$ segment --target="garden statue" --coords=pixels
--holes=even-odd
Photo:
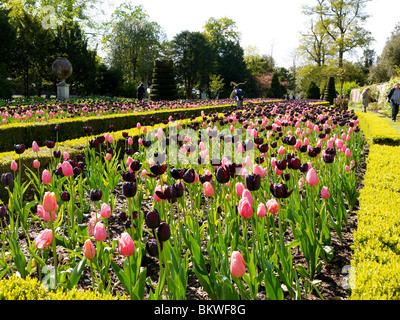
[[[60,56],[53,62],[52,66],[52,70],[56,77],[60,79],[62,81],[61,82],[57,84],[57,99],[60,100],[65,101],[69,99],[69,85],[64,81],[71,75],[73,70],[72,65],[68,59]]]

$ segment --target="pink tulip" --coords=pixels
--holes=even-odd
[[[141,127],[141,125],[138,121],[137,125],[137,129],[139,129],[140,131]]]
[[[252,217],[253,213],[252,205],[247,198],[242,198],[239,202],[238,210],[240,215],[244,218],[247,219]]]
[[[11,170],[13,171],[17,171],[18,170],[18,166],[15,160],[13,160],[11,164]]]
[[[242,194],[245,189],[246,189],[244,184],[240,182],[238,182],[237,184],[236,182],[235,188],[236,192],[238,196],[238,197],[242,197]]]
[[[350,168],[347,164],[345,167],[346,172],[350,172]]]
[[[40,167],[40,163],[39,160],[35,159],[33,162],[33,165],[35,169],[38,169]]]
[[[48,184],[52,182],[52,179],[50,173],[46,168],[42,173],[42,183],[44,184]]]
[[[321,196],[323,199],[327,199],[331,196],[330,195],[328,188],[325,186],[324,186],[321,191]]]
[[[266,216],[267,213],[265,205],[262,203],[260,203],[257,209],[257,216],[261,218]]]
[[[253,204],[253,198],[250,191],[248,189],[244,189],[242,193],[242,198],[247,198],[247,199],[252,206]]]
[[[260,165],[255,164],[253,167],[253,172],[255,175],[258,174],[262,177],[264,177],[268,174],[267,173]]]
[[[35,244],[38,249],[43,249],[49,247],[53,239],[53,234],[51,230],[49,229],[44,229],[35,239]]]
[[[55,193],[53,192],[46,192],[43,199],[43,207],[45,211],[49,213],[57,211],[58,209],[57,199]]]
[[[350,158],[352,155],[351,151],[348,147],[345,152],[345,156],[348,158]]]
[[[122,236],[118,238],[119,246],[119,250],[120,254],[126,257],[126,256],[130,256],[134,254],[135,248],[134,242],[133,241],[131,237],[128,233],[125,232],[120,235]]]
[[[268,212],[272,214],[276,214],[279,210],[279,206],[278,202],[274,199],[269,200],[266,204],[267,208],[268,208]]]
[[[101,207],[101,217],[107,219],[111,217],[111,209],[109,205],[105,203],[103,203]]]
[[[147,129],[148,131],[147,127],[144,127],[143,129],[143,133],[147,133]]]
[[[107,238],[107,232],[105,227],[103,223],[101,222],[97,222],[95,226],[94,232],[94,236],[97,242],[98,241],[105,241]]]
[[[96,256],[96,252],[93,244],[91,240],[89,239],[88,238],[85,242],[83,249],[84,254],[86,258],[90,260],[94,258]]]
[[[245,269],[246,269],[244,260],[240,252],[238,251],[234,251],[233,253],[232,251],[231,259],[230,270],[233,277],[243,277],[245,274]]]
[[[306,182],[311,186],[317,186],[319,182],[319,180],[315,170],[312,167],[308,172],[306,178]]]
[[[108,153],[107,153],[105,158],[106,158],[107,161],[110,161],[112,157],[112,154]]]
[[[40,149],[36,141],[33,141],[32,146],[33,153],[34,152],[39,152],[40,150]]]
[[[72,165],[67,161],[64,161],[62,164],[62,171],[64,176],[67,177],[73,176],[73,174],[74,174]]]
[[[69,159],[69,155],[66,151],[65,153],[64,151],[63,156],[64,161],[68,160]]]
[[[279,156],[280,155],[284,155],[285,153],[285,147],[281,146],[278,151]]]
[[[214,196],[214,189],[211,183],[209,182],[205,182],[203,185],[204,193],[206,197],[210,197]]]
[[[299,180],[298,185],[299,189],[302,189],[304,185],[304,179],[302,176]]]
[[[128,145],[132,145],[133,144],[133,140],[130,136],[128,139]]]

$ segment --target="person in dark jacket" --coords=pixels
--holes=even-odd
[[[390,103],[391,103],[392,113],[392,121],[395,122],[399,111],[400,99],[400,83],[396,83],[394,88],[393,88],[389,91],[387,96]]]
[[[243,100],[244,96],[242,90],[237,86],[235,86],[234,89],[237,105],[238,107],[242,107],[243,105]]]
[[[142,101],[145,93],[145,89],[143,83],[140,83],[140,84],[137,89],[137,97],[139,101]]]

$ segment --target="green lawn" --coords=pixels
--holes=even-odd
[[[386,116],[380,113],[368,111],[367,109],[367,113],[371,113],[379,117],[384,120],[393,128],[397,131],[400,132],[400,112],[396,123],[392,122],[391,117]],[[354,111],[358,112],[362,112],[362,109],[360,104],[358,104],[354,106],[349,108],[350,110],[354,109]]]

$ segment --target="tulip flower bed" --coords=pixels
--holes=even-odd
[[[62,157],[50,159],[47,167],[21,168],[24,147],[16,146],[17,160],[12,162],[11,171],[1,176],[1,182],[10,197],[8,203],[0,208],[2,248],[0,262],[0,278],[6,278],[17,272],[21,278],[34,277],[51,289],[80,287],[95,289],[102,294],[125,295],[133,299],[187,299],[190,295],[188,287],[197,286],[205,299],[304,299],[312,293],[323,298],[319,290],[322,285],[317,275],[334,259],[336,242],[342,242],[349,222],[348,211],[352,211],[358,196],[355,169],[361,161],[364,143],[356,114],[346,111],[340,111],[299,101],[283,103],[250,105],[239,111],[226,111],[222,114],[211,113],[180,123],[173,121],[145,134],[139,123],[138,151],[134,153],[129,133],[123,134],[125,146],[119,148],[111,132],[88,141],[82,153],[73,156],[55,147]],[[30,187],[35,191],[31,199],[25,195]],[[30,179],[22,180],[22,169]]]
[[[105,128],[110,128],[112,131],[116,129],[120,130],[132,128],[138,121],[145,125],[151,125],[168,122],[168,118],[182,119],[200,116],[201,111],[209,112],[214,111],[220,111],[235,108],[235,102],[232,100],[219,100],[196,103],[185,103],[179,102],[164,104],[170,106],[167,108],[161,102],[162,107],[157,107],[155,103],[153,107],[133,108],[127,111],[123,104],[116,104],[109,113],[83,114],[81,116],[67,117],[51,117],[47,120],[24,121],[24,120],[4,125],[0,125],[0,133],[3,138],[0,144],[0,151],[3,152],[13,150],[13,144],[23,144],[27,145],[36,140],[39,145],[45,145],[46,141],[56,133],[57,135],[57,141],[64,141],[81,137],[88,133],[97,134],[104,133]],[[268,103],[268,101],[257,99],[248,99],[245,104],[263,104]],[[82,129],[93,127],[94,131],[88,132]],[[70,104],[65,104],[68,108],[72,108]],[[18,110],[17,114],[22,113],[24,111]],[[37,112],[43,112],[38,109]]]

